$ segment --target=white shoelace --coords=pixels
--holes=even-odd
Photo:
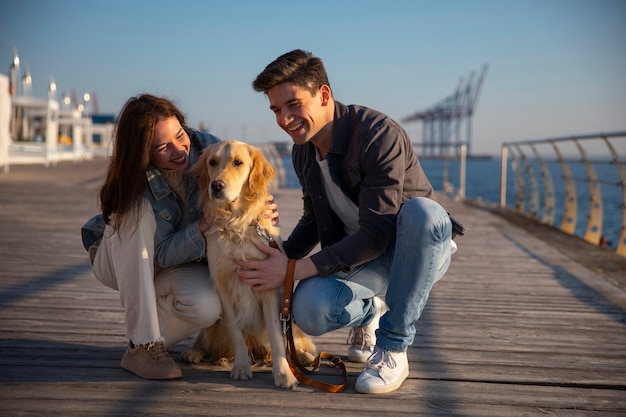
[[[387,367],[391,369],[396,368],[397,364],[395,360],[389,351],[376,347],[374,351],[368,360],[366,367],[368,369],[379,371],[383,366],[387,365]]]
[[[368,332],[365,331],[365,325],[360,327],[353,327],[350,331],[348,336],[347,343],[353,346],[358,346],[362,349],[371,346],[371,338]]]

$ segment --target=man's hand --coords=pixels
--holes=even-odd
[[[238,260],[234,261],[241,267],[236,271],[241,280],[249,285],[256,291],[264,291],[276,289],[282,287],[284,284],[287,268],[288,258],[277,249],[267,246],[259,244],[255,244],[260,251],[269,256],[264,260],[250,260],[246,261]]]
[[[270,219],[272,223],[272,225],[277,226],[279,222],[279,214],[277,209],[277,205],[274,200],[274,196],[270,195],[269,194],[266,206],[266,210],[264,214],[265,219]]]

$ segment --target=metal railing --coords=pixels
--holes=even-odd
[[[414,148],[419,158],[422,163],[431,159],[442,160],[441,182],[442,192],[450,198],[457,200],[461,200],[465,199],[466,193],[466,180],[467,154],[467,146],[464,144],[449,144],[445,155],[435,157],[428,155],[424,155],[422,151],[425,144],[421,143],[413,143]],[[454,184],[450,177],[450,162],[454,163],[458,161],[458,187]]]
[[[287,180],[287,176],[282,157],[275,144],[270,142],[257,145],[261,150],[266,158],[275,169],[276,174],[273,186],[277,188],[286,188]]]
[[[506,143],[501,147],[501,172],[500,207],[507,207],[507,176],[509,161],[514,175],[514,210],[521,214],[557,228],[566,233],[579,236],[593,244],[603,246],[614,246],[617,254],[626,257],[626,170],[624,163],[626,144],[626,131]],[[586,213],[586,223],[581,217],[578,213]]]

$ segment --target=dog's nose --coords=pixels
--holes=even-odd
[[[217,193],[221,191],[226,185],[224,181],[220,180],[216,180],[211,183],[211,188],[213,192]]]

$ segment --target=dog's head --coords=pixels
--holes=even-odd
[[[268,187],[275,174],[275,170],[258,148],[236,140],[227,140],[208,146],[202,153],[199,159],[192,169],[193,176],[197,180],[204,201],[214,201],[232,204],[243,200],[248,202],[261,200],[264,205],[264,200],[269,191]]]

